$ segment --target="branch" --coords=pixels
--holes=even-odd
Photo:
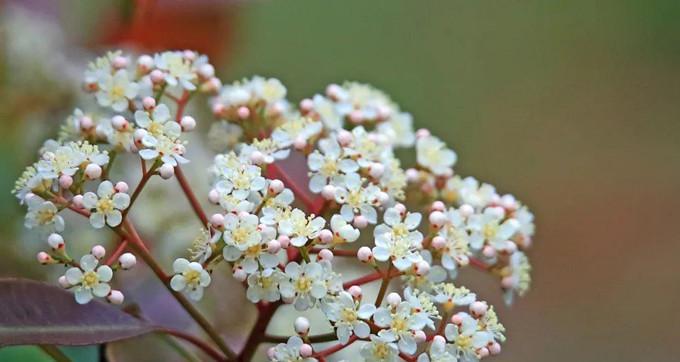
[[[202,207],[198,201],[185,176],[179,165],[175,167],[175,175],[178,181],[192,208],[204,226],[208,224],[208,220],[204,211]]]
[[[225,357],[215,350],[209,345],[203,341],[189,334],[176,330],[167,328],[159,330],[159,332],[167,334],[183,340],[188,342],[192,344],[200,349],[215,360],[218,361],[226,361]]]

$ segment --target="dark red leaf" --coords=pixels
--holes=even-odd
[[[154,327],[125,313],[116,307],[99,301],[93,301],[85,305],[80,305],[75,302],[73,294],[58,287],[31,280],[9,278],[0,280],[0,346],[30,344],[83,345],[103,343],[132,337],[154,331]]]

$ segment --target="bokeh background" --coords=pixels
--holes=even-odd
[[[32,160],[43,138],[55,135],[59,124],[72,110],[83,64],[96,54],[112,47],[147,50],[193,48],[210,55],[224,82],[255,74],[278,77],[287,85],[291,101],[322,91],[327,83],[355,80],[371,83],[387,92],[421,124],[445,140],[459,153],[457,171],[497,185],[501,191],[511,192],[530,206],[537,216],[537,235],[531,255],[534,267],[532,291],[510,308],[502,306],[494,280],[473,277],[478,295],[495,302],[510,337],[497,361],[670,361],[679,359],[680,291],[680,231],[680,1],[517,1],[495,2],[449,1],[322,1],[306,0],[235,2],[163,0],[151,1],[5,1],[0,3],[0,193],[0,275],[49,279],[47,272],[35,265],[33,255],[42,245],[22,232],[21,209],[10,194],[14,180]],[[33,347],[0,349],[0,360],[41,360],[46,357]],[[97,360],[97,349],[77,348],[68,351],[81,360]],[[237,338],[251,322],[225,321],[229,333]]]

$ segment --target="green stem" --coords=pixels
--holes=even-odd
[[[60,349],[53,345],[39,345],[40,348],[57,362],[70,362],[71,360],[70,358],[63,353]]]

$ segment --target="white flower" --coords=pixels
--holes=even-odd
[[[312,98],[313,106],[313,111],[316,112],[326,128],[330,130],[337,130],[342,128],[344,121],[343,117],[337,110],[337,105],[331,101],[327,98],[321,95],[316,95]]]
[[[44,200],[38,196],[34,195],[27,198],[28,211],[25,217],[25,227],[29,229],[39,227],[43,230],[48,233],[55,231],[59,232],[63,231],[65,226],[64,219],[58,214],[59,210],[54,203]]]
[[[369,168],[374,162],[381,163],[389,159],[393,156],[391,147],[386,136],[375,132],[369,132],[362,126],[358,126],[351,130],[352,138],[350,145],[344,148],[344,152],[348,155],[356,158],[357,162],[361,168]]]
[[[80,267],[74,267],[67,270],[65,276],[69,284],[73,286],[76,301],[80,304],[87,304],[94,296],[101,297],[106,297],[109,293],[111,289],[108,283],[112,279],[113,271],[108,265],[102,265],[97,268],[98,260],[92,254],[87,254],[82,257],[80,261]]]
[[[346,344],[353,332],[358,338],[367,338],[370,333],[370,327],[365,321],[369,320],[376,309],[374,305],[366,303],[362,304],[354,299],[347,291],[341,291],[335,300],[327,304],[324,311],[329,320],[334,324],[339,342],[342,344]]]
[[[177,258],[173,264],[173,270],[175,274],[170,281],[170,285],[172,289],[179,292],[183,291],[187,294],[189,298],[196,301],[201,299],[203,295],[203,289],[209,285],[211,281],[211,278],[208,272],[204,270],[201,264],[196,262],[190,262],[183,258]]]
[[[416,341],[414,337],[413,332],[421,330],[427,326],[433,325],[426,312],[417,312],[410,303],[404,301],[395,307],[382,307],[377,309],[373,317],[376,325],[383,329],[377,334],[387,342],[393,342],[398,341],[398,346],[400,351],[410,354],[415,354],[417,347]]]
[[[293,246],[300,247],[304,246],[307,242],[309,240],[316,238],[325,225],[326,221],[321,217],[314,217],[314,215],[307,216],[304,212],[299,209],[294,209],[289,215],[279,222],[279,232],[290,237],[290,241]]]
[[[377,132],[384,134],[394,147],[412,147],[415,141],[415,134],[413,128],[413,118],[410,113],[400,112],[390,117],[387,122],[380,123],[377,127]]]
[[[285,149],[278,144],[271,138],[266,138],[261,140],[254,139],[251,144],[244,144],[240,150],[240,156],[245,159],[252,159],[254,154],[258,152],[264,164],[270,164],[278,160],[286,159],[290,153],[290,149]]]
[[[308,158],[308,166],[310,170],[310,178],[309,187],[312,192],[318,193],[322,191],[323,187],[329,184],[334,185],[341,185],[344,179],[344,175],[355,173],[359,170],[358,164],[352,159],[342,157],[342,149],[335,139],[329,138],[319,140],[319,149],[310,154]]]
[[[455,347],[446,344],[446,340],[442,338],[435,338],[432,342],[427,353],[423,353],[418,357],[417,362],[458,362],[456,355]]]
[[[257,303],[262,300],[272,302],[279,300],[281,295],[279,291],[279,284],[285,277],[283,273],[277,269],[268,268],[249,275],[247,279],[248,288],[246,294],[248,300],[254,303]]]
[[[353,173],[346,176],[343,185],[337,187],[335,191],[335,199],[339,204],[343,204],[341,208],[341,214],[346,221],[352,221],[355,215],[361,215],[365,217],[369,223],[375,224],[377,221],[377,213],[374,206],[379,204],[378,195],[380,191],[378,187],[372,184],[365,187],[362,185],[362,181],[358,174]]]
[[[106,107],[110,107],[117,112],[121,112],[127,109],[130,101],[136,97],[138,92],[139,87],[137,83],[131,81],[125,68],[117,71],[112,75],[108,73],[101,75],[98,82],[99,89],[95,95],[100,106]]]
[[[196,89],[196,86],[192,82],[197,78],[190,60],[184,58],[183,53],[178,51],[173,52],[164,52],[155,56],[154,61],[156,67],[165,72],[165,80],[167,84],[173,87],[179,85],[187,91],[192,91]]]
[[[355,228],[344,219],[341,215],[336,214],[331,217],[330,226],[334,236],[333,242],[336,244],[347,242],[352,242],[356,241],[360,237],[360,233],[359,229]]]
[[[305,142],[314,136],[320,133],[323,127],[323,124],[310,118],[302,117],[291,117],[273,131],[271,137],[275,142],[283,147],[287,147],[293,144],[297,140],[301,140]]]
[[[107,224],[112,227],[118,226],[122,221],[122,215],[121,211],[125,210],[130,204],[130,198],[126,193],[116,192],[113,185],[110,181],[106,180],[99,184],[96,194],[92,192],[88,192],[83,195],[83,206],[91,211],[90,218],[91,225],[95,228],[102,228]]]
[[[434,290],[435,294],[434,299],[437,303],[444,305],[446,310],[451,310],[457,306],[466,306],[476,301],[476,294],[473,293],[468,289],[464,287],[457,287],[451,283],[442,283],[434,286]]]
[[[398,269],[402,271],[407,269],[422,259],[418,251],[421,247],[423,236],[420,232],[416,230],[421,220],[421,215],[418,213],[407,213],[402,216],[397,208],[389,208],[385,211],[384,218],[385,224],[380,224],[374,229],[375,245],[373,252],[376,260],[383,261],[390,259],[393,264]]]
[[[342,114],[347,115],[353,112],[357,112],[362,121],[370,121],[378,119],[383,114],[390,114],[396,111],[396,106],[385,93],[369,85],[355,82],[346,82],[338,93],[339,102],[338,109]]]
[[[45,143],[45,150],[42,154],[42,159],[37,163],[36,168],[40,176],[44,179],[55,179],[63,175],[73,176],[79,169],[81,164],[87,161],[84,153],[80,151],[75,142],[71,142],[65,145],[61,145],[53,141]]]
[[[515,219],[508,219],[504,220],[505,213],[501,207],[487,207],[482,214],[475,214],[470,216],[467,222],[467,226],[471,232],[470,241],[470,246],[476,250],[480,249],[487,243],[498,250],[503,250],[507,248],[510,242],[509,239],[519,230],[519,222]]]
[[[267,251],[266,243],[259,242],[243,250],[236,246],[227,244],[223,250],[223,255],[226,261],[236,261],[235,266],[240,267],[247,273],[251,274],[258,270],[259,267],[266,268],[274,268],[279,264],[279,260],[277,256]],[[265,242],[276,238],[276,230],[271,227],[260,226],[258,229],[261,233],[261,241]],[[232,232],[232,237],[234,236]]]
[[[485,183],[480,184],[478,180],[473,177],[467,177],[462,180],[459,176],[455,176],[447,181],[445,188],[448,192],[453,192],[456,196],[458,204],[467,204],[476,209],[480,209],[489,205],[492,201],[498,197],[495,187],[489,184]]]
[[[233,247],[242,252],[254,246],[259,246],[262,239],[262,235],[258,227],[259,221],[257,215],[249,214],[245,213],[240,215],[230,214],[225,215],[224,222],[225,230],[223,234],[223,238],[227,247]]]
[[[274,347],[273,354],[270,361],[275,362],[316,362],[317,359],[310,357],[302,357],[300,354],[300,348],[304,343],[302,339],[298,336],[291,336],[286,343],[281,343]]]
[[[431,170],[436,175],[445,175],[455,163],[457,159],[457,156],[455,152],[447,148],[444,142],[433,136],[426,136],[428,137],[419,138],[416,142],[416,146],[417,160],[418,164]]]
[[[316,262],[306,263],[300,265],[296,262],[292,262],[286,265],[285,272],[285,279],[279,283],[280,293],[283,298],[294,300],[294,305],[297,310],[306,310],[315,304],[317,300],[325,297],[328,291],[327,286],[324,280],[324,269],[321,264]]]
[[[461,361],[478,361],[477,350],[487,345],[488,343],[493,341],[493,337],[491,333],[479,328],[478,321],[473,318],[468,314],[464,312],[459,312],[458,315],[462,320],[461,325],[449,324],[445,327],[445,338],[454,345],[457,356]]]
[[[158,104],[151,113],[141,110],[136,111],[134,115],[136,124],[142,128],[148,131],[148,137],[155,137],[166,136],[172,139],[178,138],[181,133],[181,126],[171,118],[170,109],[164,104]]]
[[[222,177],[225,177],[217,183],[216,187],[221,189],[226,193],[230,193],[238,199],[245,200],[249,195],[251,191],[259,191],[264,189],[266,185],[266,181],[264,177],[261,176],[261,168],[257,166],[249,164],[239,164],[238,166],[227,168],[222,170]]]
[[[395,343],[392,342],[378,336],[372,335],[371,334],[369,343],[364,344],[360,352],[361,356],[367,361],[376,362],[395,362],[399,360],[398,355],[399,355],[399,351]]]
[[[503,270],[503,278],[508,280],[509,288],[505,288],[504,299],[505,303],[509,305],[513,303],[514,294],[516,293],[520,296],[522,296],[529,290],[531,282],[531,266],[527,257],[522,251],[515,251],[510,257],[510,261],[508,267]]]
[[[180,164],[184,164],[190,161],[183,157],[186,150],[184,143],[178,140],[174,140],[168,137],[161,135],[157,137],[147,136],[142,139],[143,146],[150,147],[139,151],[139,154],[142,159],[149,160],[153,160],[159,157],[164,164],[168,164],[174,167]]]
[[[438,236],[442,237],[445,241],[445,245],[439,250],[442,254],[441,261],[443,267],[452,272],[457,270],[458,265],[464,266],[469,263],[470,250],[469,249],[469,236],[466,230],[465,221],[458,210],[451,208],[447,213],[447,223],[438,231]]]
[[[285,98],[287,91],[285,87],[278,79],[272,78],[265,79],[265,78],[256,76],[252,80],[252,88],[255,95],[269,104],[272,104]]]

